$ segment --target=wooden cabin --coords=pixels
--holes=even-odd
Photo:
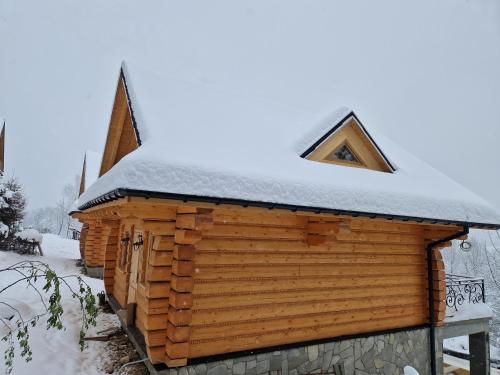
[[[143,340],[150,362],[174,368],[257,353],[278,353],[289,348],[287,366],[291,366],[290,355],[315,342],[356,342],[388,332],[427,332],[443,324],[445,309],[445,274],[440,248],[449,246],[452,239],[466,239],[468,228],[499,229],[500,217],[487,203],[379,135],[370,134],[351,110],[341,109],[316,123],[297,110],[259,101],[253,102],[216,88],[176,81],[142,70],[123,67],[119,78],[99,178],[79,199],[79,212],[74,214],[86,227],[85,252],[97,253],[104,262],[104,280],[107,294],[129,330]],[[408,362],[425,374],[429,365],[429,339],[414,340],[425,350],[408,355]],[[338,364],[327,363],[325,371],[344,361],[344,373],[349,374],[356,358],[340,357]],[[317,351],[305,359],[318,362]],[[242,373],[252,373],[249,361]],[[328,354],[328,344],[319,347]]]
[[[5,170],[5,120],[4,120],[2,125],[2,129],[0,133],[0,172],[3,174]]]
[[[88,273],[94,276],[101,277],[104,264],[104,253],[100,251],[96,252],[92,251],[95,247],[93,243],[93,238],[96,232],[97,231],[92,231],[92,235],[88,236],[89,228],[89,222],[85,222],[78,228],[73,228],[74,230],[79,232],[78,238],[80,241],[80,254]],[[86,150],[84,157],[80,178],[79,193],[80,197],[88,187],[97,180],[101,164],[102,154],[91,150]]]

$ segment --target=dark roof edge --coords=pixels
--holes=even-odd
[[[410,216],[386,214],[347,210],[295,205],[238,199],[201,196],[184,194],[168,193],[118,188],[100,196],[77,208],[82,211],[95,206],[125,197],[136,197],[166,199],[197,202],[212,203],[218,205],[222,204],[235,205],[246,207],[258,207],[272,209],[280,209],[289,210],[293,212],[300,211],[304,211],[318,214],[323,213],[337,215],[342,215],[354,217],[375,218],[390,220],[411,221],[411,222],[446,225],[455,225],[465,227],[471,227],[485,229],[500,229],[500,224],[471,222],[458,221],[454,220],[446,220],[434,218],[426,218]]]
[[[137,142],[140,147],[142,143],[136,121],[132,104],[130,97],[129,90],[127,82],[125,72],[124,74],[123,64],[120,70],[120,77],[123,82],[125,90],[128,107],[131,117],[133,126],[135,133]]]
[[[356,115],[354,111],[350,111],[347,115],[324,134],[305,151],[299,157],[305,158],[315,150],[340,127],[346,122],[349,118],[354,117],[357,122],[369,139],[376,149],[380,154],[389,167],[393,172],[396,170],[390,161],[382,151],[370,134]]]

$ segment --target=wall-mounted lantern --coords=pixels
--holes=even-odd
[[[465,252],[467,252],[471,251],[472,245],[469,241],[463,240],[459,245],[461,250]]]
[[[128,244],[130,240],[129,236],[128,235],[128,234],[120,240],[121,246],[123,250],[126,250],[128,246]]]
[[[143,236],[139,234],[138,236],[138,240],[137,241],[133,243],[133,247],[134,251],[138,251],[143,244],[144,243],[143,238]]]

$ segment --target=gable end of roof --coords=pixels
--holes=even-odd
[[[127,102],[131,117],[134,130],[137,142],[140,147],[142,143],[135,116],[130,94],[125,72],[126,67],[125,66],[125,62],[123,62],[121,67],[120,70],[120,78],[123,82],[125,90]]]
[[[346,115],[336,124],[329,130],[325,133],[315,142],[300,155],[301,158],[306,158],[318,148],[324,142],[333,134],[347,122],[350,118],[354,118],[357,123],[386,163],[393,173],[396,169],[392,164],[363,125],[362,123],[353,111],[351,111]]]

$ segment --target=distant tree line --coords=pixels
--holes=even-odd
[[[447,273],[481,278],[485,278],[485,284],[490,291],[496,291],[500,296],[500,233],[497,231],[472,231],[469,235],[468,241],[471,245],[467,251],[461,250],[459,241],[455,241],[452,247],[443,250],[443,256]]]
[[[35,209],[28,212],[24,220],[24,226],[36,229],[41,233],[51,233],[66,237],[70,237],[71,228],[79,230],[81,226],[79,222],[71,218],[68,214],[71,210],[73,205],[78,197],[80,181],[80,176],[76,175],[71,183],[64,184],[59,200],[52,206],[47,206]]]

